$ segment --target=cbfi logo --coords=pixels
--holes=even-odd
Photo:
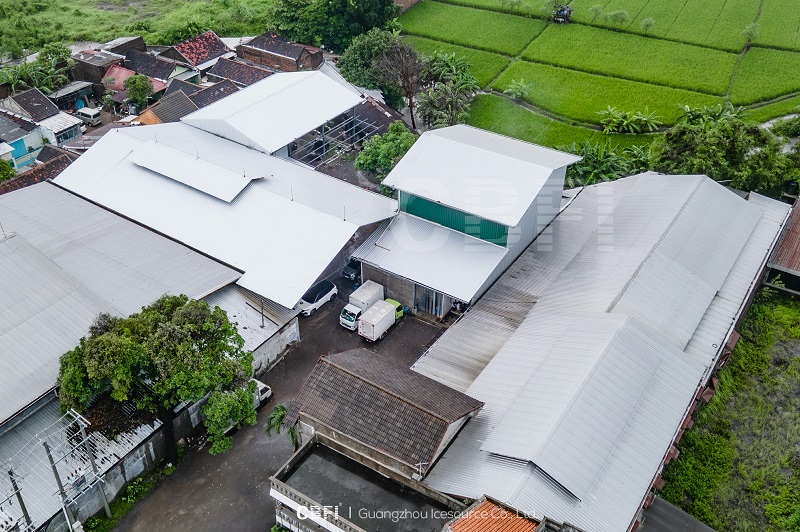
[[[338,506],[319,506],[313,505],[309,507],[301,506],[297,510],[298,519],[303,520],[314,517],[325,519],[329,517],[336,519],[339,517]]]

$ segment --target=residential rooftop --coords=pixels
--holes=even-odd
[[[452,512],[439,503],[388,478],[323,445],[314,445],[287,474],[279,478],[283,483],[322,506],[336,506],[340,516],[365,531],[400,532],[440,532],[445,523],[452,518]]]

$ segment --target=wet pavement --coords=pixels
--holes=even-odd
[[[180,531],[268,531],[275,524],[274,507],[269,496],[269,477],[291,456],[291,445],[286,434],[266,436],[264,430],[266,419],[276,404],[289,401],[296,396],[320,356],[359,347],[365,347],[375,352],[377,356],[390,357],[410,366],[441,333],[439,328],[408,315],[388,331],[385,340],[370,345],[354,333],[338,325],[338,315],[352,290],[352,283],[340,278],[335,281],[340,290],[337,300],[324,306],[312,317],[300,317],[301,341],[290,347],[281,362],[268,372],[257,376],[272,387],[275,396],[259,411],[257,425],[244,427],[235,434],[232,449],[221,455],[211,457],[206,448],[188,452],[179,468],[123,518],[116,530],[138,532],[161,530]]]

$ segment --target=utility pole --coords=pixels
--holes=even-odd
[[[87,435],[84,426],[80,423],[80,431],[83,441],[84,448],[89,458],[94,475],[98,482],[98,487],[100,496],[103,503],[106,516],[110,519],[112,515],[106,495],[104,491],[104,482],[102,478],[100,478],[93,453],[90,447]]]
[[[24,517],[27,527],[31,527],[32,522],[22,497],[13,472],[13,470],[10,466],[8,470],[8,475],[10,479],[11,484],[14,491]]]
[[[52,469],[62,501],[62,505],[65,512],[70,530],[72,530],[75,519],[69,506],[69,503],[55,463],[52,456],[50,448],[47,441],[42,441]]]

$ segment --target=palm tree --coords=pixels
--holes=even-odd
[[[288,410],[286,404],[278,404],[269,415],[267,419],[265,431],[268,436],[270,436],[274,433],[279,435],[284,427],[283,423]],[[300,440],[296,425],[288,428],[287,433],[293,446],[293,450],[298,451],[300,444]]]

